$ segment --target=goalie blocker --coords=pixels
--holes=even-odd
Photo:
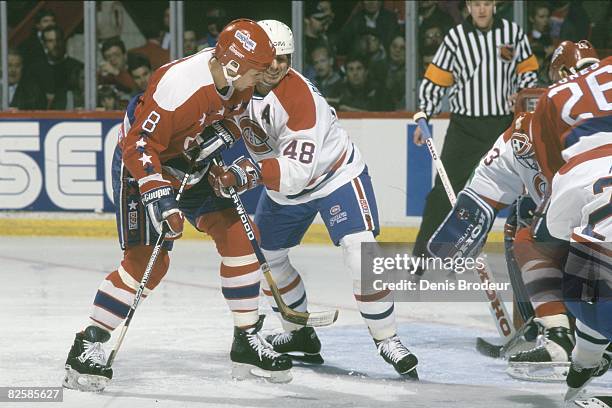
[[[486,241],[487,236],[492,226],[495,215],[495,210],[471,190],[467,189],[460,192],[457,197],[457,201],[451,212],[447,216],[441,225],[434,233],[428,243],[427,248],[430,254],[436,257],[443,258],[474,257],[479,254]]]

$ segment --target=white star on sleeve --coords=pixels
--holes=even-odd
[[[138,205],[138,203],[132,200],[129,204],[128,202],[129,210],[136,210]]]
[[[148,143],[142,138],[140,139],[136,142],[136,147],[143,147]]]
[[[140,160],[142,163],[144,167],[147,163],[152,163],[151,158],[151,156],[147,155],[145,154],[147,153],[143,153],[141,158],[137,160]]]

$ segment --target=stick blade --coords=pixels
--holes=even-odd
[[[307,312],[297,312],[290,309],[283,311],[281,310],[282,317],[289,322],[303,326],[316,327],[322,327],[332,325],[337,319],[339,314],[339,310],[314,312],[311,313]]]
[[[328,326],[334,323],[337,319],[339,314],[339,310],[334,310],[332,311],[328,311],[316,312],[310,313],[307,322],[307,326],[316,327],[321,327]]]
[[[484,355],[489,357],[498,358],[502,357],[503,344],[495,344],[481,337],[478,337],[476,343],[476,348],[478,352]]]

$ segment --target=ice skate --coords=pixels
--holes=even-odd
[[[271,344],[276,352],[288,355],[291,359],[310,364],[323,364],[324,360],[320,354],[321,344],[314,329],[310,327],[303,327],[298,330],[266,336],[266,341]]]
[[[403,376],[414,379],[418,379],[418,374],[416,369],[418,362],[417,357],[413,354],[402,344],[398,336],[396,335],[380,341],[374,340],[379,353],[387,363],[391,364],[398,373]]]
[[[65,364],[66,374],[62,384],[66,388],[91,392],[97,392],[101,391],[110,383],[113,373],[112,368],[105,368],[106,358],[102,344],[110,339],[110,332],[93,325],[87,327],[83,332],[77,333],[73,344]]]
[[[569,328],[563,327],[545,327],[539,318],[534,320],[542,326],[544,332],[538,336],[535,347],[529,350],[519,352],[509,357],[509,363],[506,372],[513,378],[530,381],[554,382],[559,381],[563,381],[567,375],[569,369],[571,352],[574,346],[574,339]]]
[[[610,358],[608,355],[604,355],[596,366],[592,367],[581,367],[578,363],[574,362],[571,365],[566,380],[568,387],[568,389],[565,395],[565,401],[573,401],[592,380],[593,378],[601,376],[607,372],[610,366]]]
[[[261,315],[255,327],[244,330],[237,327],[234,328],[234,339],[232,345],[230,356],[232,363],[232,378],[240,380],[255,377],[264,378],[270,382],[279,383],[283,383],[291,381],[292,377],[290,371],[292,367],[292,363],[290,358],[275,351],[259,332],[263,326],[264,316]]]

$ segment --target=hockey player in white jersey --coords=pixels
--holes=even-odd
[[[259,84],[247,110],[248,115],[238,119],[246,146],[254,160],[242,157],[228,167],[212,169],[211,183],[219,195],[226,194],[224,188],[234,186],[243,191],[262,183],[266,188],[257,206],[255,221],[260,231],[261,245],[283,298],[290,307],[299,311],[307,311],[306,293],[301,277],[289,260],[289,249],[298,245],[317,213],[322,217],[334,244],[342,247],[346,266],[352,274],[354,295],[360,312],[383,359],[394,367],[399,374],[417,378],[417,358],[401,343],[396,331],[393,302],[388,291],[362,293],[360,255],[362,242],[374,242],[379,230],[377,208],[369,174],[360,152],[340,125],[335,112],[311,83],[290,67],[293,50],[293,36],[289,27],[279,21],[265,20],[259,22],[275,45],[277,56]],[[300,353],[302,358],[313,363],[322,363],[319,340],[313,328],[299,326],[283,321],[285,333],[271,336],[267,339],[279,353]],[[276,312],[276,306],[264,280],[264,291]]]

